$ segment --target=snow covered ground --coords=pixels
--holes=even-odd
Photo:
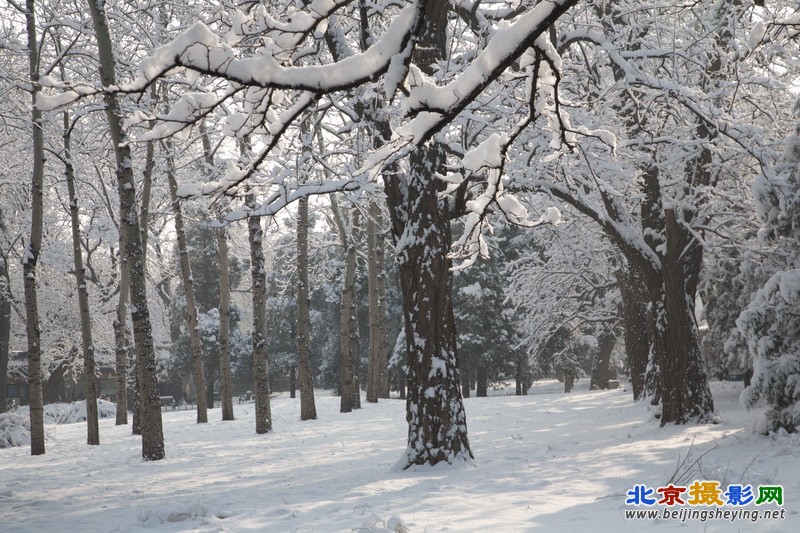
[[[48,425],[47,455],[31,458],[28,447],[0,448],[0,531],[263,531],[272,532],[387,531],[377,526],[394,526],[399,517],[409,532],[542,531],[606,532],[663,530],[704,531],[800,531],[800,435],[763,436],[752,431],[759,412],[744,412],[737,402],[742,383],[714,383],[712,388],[722,421],[719,425],[659,427],[625,390],[587,391],[588,380],[579,381],[576,392],[564,395],[556,382],[537,382],[528,397],[501,396],[465,399],[470,437],[478,466],[428,467],[399,472],[391,469],[402,453],[406,434],[403,401],[388,400],[345,415],[338,412],[339,399],[317,390],[318,421],[299,421],[299,402],[282,395],[273,399],[274,433],[255,435],[252,403],[235,406],[236,421],[222,423],[219,408],[209,412],[210,424],[196,425],[194,411],[164,412],[167,459],[142,463],[140,439],[130,435],[130,427],[115,427],[113,419],[100,420],[101,447],[88,447],[84,424]],[[627,492],[639,483],[655,489],[670,482],[688,487],[694,480],[720,481],[722,488],[732,483],[783,486],[783,506],[763,505],[747,509],[785,509],[784,520],[700,520],[625,519]]]

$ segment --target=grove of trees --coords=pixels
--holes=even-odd
[[[316,419],[315,388],[331,388],[340,396],[342,413],[361,408],[362,389],[368,402],[404,398],[409,437],[398,467],[473,461],[463,397],[488,395],[493,384],[515,382],[517,394],[525,394],[532,380],[558,376],[568,393],[576,379],[590,376],[592,389],[629,379],[632,398],[647,403],[662,425],[717,421],[708,380],[744,375],[748,406],[763,398],[770,407],[764,430],[796,431],[800,423],[799,222],[800,108],[798,98],[800,12],[795,2],[738,0],[671,5],[643,0],[511,0],[450,2],[441,0],[212,0],[187,2],[0,0],[0,410],[5,410],[7,384],[28,383],[32,454],[45,453],[42,404],[69,395],[57,385],[80,377],[87,408],[88,444],[100,444],[96,408],[100,367],[114,368],[119,425],[131,411],[145,461],[165,457],[161,406],[166,397],[196,405],[198,423],[206,423],[218,401],[222,420],[232,420],[234,397],[255,398],[255,432],[271,432],[270,394],[299,390],[298,418]],[[24,369],[11,355],[25,350]]]

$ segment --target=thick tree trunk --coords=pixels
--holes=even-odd
[[[608,389],[608,382],[610,378],[610,365],[611,357],[616,341],[616,337],[611,332],[605,331],[598,337],[598,342],[597,355],[593,365],[590,383],[590,389],[593,390],[599,389],[603,390]]]
[[[126,248],[122,251],[130,263],[131,281],[131,312],[137,356],[137,374],[140,382],[141,398],[142,457],[146,460],[161,460],[165,455],[160,401],[156,371],[156,365],[146,287],[145,269],[138,214],[136,210],[136,197],[131,152],[121,125],[119,103],[113,94],[107,91],[104,95],[105,110],[116,160],[118,193],[120,198],[120,231],[124,232]],[[115,65],[110,34],[104,10],[106,3],[102,0],[89,0],[87,3],[92,17],[98,48],[100,76],[104,88],[115,84]]]
[[[220,395],[223,421],[234,421],[232,393],[232,381],[230,355],[230,283],[227,232],[225,227],[218,227],[216,231],[218,254],[218,260],[220,267],[220,306],[219,311],[220,315],[219,334],[220,366]]]
[[[308,198],[303,198],[298,201],[297,226],[297,256],[298,274],[297,297],[297,364],[300,392],[301,420],[317,419],[314,395],[313,375],[311,365],[311,349],[310,345],[311,333],[310,307],[308,269],[308,223]]]
[[[91,325],[91,319],[85,273],[81,248],[79,214],[74,172],[71,155],[69,118],[65,111],[64,116],[64,128],[65,174],[68,190],[72,237],[73,257],[78,294],[78,303],[81,326],[82,347],[84,366],[85,392],[87,431],[87,445],[100,445],[98,419],[97,391],[95,371],[94,348]]]
[[[409,425],[407,450],[397,465],[404,469],[416,464],[434,465],[440,462],[473,461],[467,434],[466,417],[461,396],[455,326],[452,305],[449,251],[451,243],[449,206],[438,198],[441,185],[435,174],[444,163],[444,152],[434,144],[427,144],[411,155],[408,176],[384,175],[384,181],[397,255],[403,306],[407,357],[407,378],[406,417]],[[427,1],[423,25],[415,53],[415,61],[426,74],[433,75],[435,63],[445,57],[448,4],[445,0]]]
[[[172,204],[179,255],[179,259],[187,311],[188,330],[191,347],[196,391],[197,411],[197,423],[208,423],[207,410],[206,380],[203,362],[202,343],[198,326],[198,313],[194,295],[193,280],[188,253],[188,248],[184,225],[182,210],[177,194],[178,186],[174,171],[172,157],[169,153],[167,164],[167,176]],[[166,149],[170,149],[169,144]]]
[[[628,269],[619,269],[615,272],[620,292],[621,300],[620,307],[625,343],[625,348],[633,392],[633,398],[635,402],[643,397],[645,390],[645,378],[650,350],[650,336],[648,322],[650,314],[647,309],[647,292],[644,286],[644,279],[634,271],[634,267],[629,263]]]
[[[664,280],[665,308],[667,328],[665,337],[667,357],[661,363],[661,374],[662,406],[661,424],[674,423],[685,423],[691,420],[706,422],[714,420],[714,406],[708,383],[694,312],[695,293],[702,261],[702,246],[677,217],[674,209],[665,209],[667,249],[664,259]]]
[[[251,217],[248,221],[249,238],[251,261],[253,312],[253,328],[252,335],[254,386],[255,394],[255,412],[256,434],[263,434],[269,432],[272,428],[270,399],[269,375],[266,354],[267,350],[266,331],[267,327],[266,314],[266,269],[263,251],[263,240],[264,232],[259,218]],[[246,204],[250,207],[255,208],[255,199],[252,195],[248,195]]]
[[[43,398],[41,365],[41,336],[36,285],[37,264],[42,244],[43,222],[43,186],[45,158],[42,125],[42,114],[36,105],[36,98],[39,91],[39,60],[34,0],[26,0],[26,23],[30,77],[32,84],[32,134],[33,153],[31,189],[31,229],[29,241],[23,260],[23,266],[27,340],[28,348],[28,369],[31,455],[40,455],[45,453],[45,444],[43,410]]]

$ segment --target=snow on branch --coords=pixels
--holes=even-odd
[[[177,67],[184,67],[200,73],[224,79],[243,86],[304,90],[319,93],[328,93],[353,88],[367,82],[375,80],[387,71],[393,57],[401,53],[409,46],[418,23],[418,9],[415,3],[399,12],[382,38],[365,51],[331,64],[303,66],[285,66],[276,59],[272,49],[267,50],[261,49],[256,56],[237,58],[235,50],[202,22],[198,22],[171,42],[155,49],[149,57],[140,63],[140,75],[131,83],[120,85],[117,89],[122,92],[141,92],[153,82]]]

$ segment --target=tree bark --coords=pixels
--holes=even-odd
[[[6,256],[0,252],[0,413],[6,412],[8,405],[7,393],[8,375],[8,369],[10,345],[11,311],[10,279]]]
[[[178,186],[173,167],[172,155],[168,153],[167,168],[167,174],[173,211],[180,265],[186,303],[187,317],[193,363],[197,406],[197,423],[208,423],[207,408],[206,383],[203,361],[202,343],[198,326],[198,313],[195,300],[191,267],[188,254],[188,248],[184,225],[182,209],[177,194]],[[166,150],[170,150],[169,143]]]
[[[476,397],[488,397],[488,380],[486,367],[483,365],[479,365],[478,367],[476,379]]]
[[[409,428],[407,449],[397,466],[404,468],[414,465],[473,460],[467,434],[466,417],[461,396],[455,326],[452,306],[449,250],[451,242],[449,205],[439,198],[441,183],[435,176],[444,163],[444,152],[430,141],[410,156],[408,176],[383,175],[394,240],[397,250],[404,318],[407,359],[407,373],[406,416]],[[414,60],[426,74],[433,75],[435,63],[445,57],[448,2],[436,0],[427,2]]]
[[[83,259],[81,248],[79,214],[74,171],[71,154],[70,129],[68,114],[64,112],[64,144],[65,174],[68,190],[72,236],[73,256],[78,295],[78,302],[81,327],[82,348],[84,364],[85,392],[87,431],[87,445],[100,445],[98,419],[97,391],[95,371],[94,346],[92,335],[90,311]]]
[[[113,326],[115,345],[116,400],[116,425],[127,425],[128,421],[127,374],[129,343],[126,324],[127,320],[130,283],[130,270],[124,252],[126,247],[124,241],[124,232],[120,231],[120,259],[119,263],[120,273],[120,285],[116,316]]]
[[[379,398],[389,398],[388,369],[388,328],[386,310],[386,289],[385,282],[383,240],[380,227],[381,217],[380,207],[372,202],[369,207],[370,216],[367,223],[367,248],[368,284],[369,326],[369,360],[367,394],[367,402],[377,402]]]
[[[43,388],[41,368],[41,334],[37,295],[37,264],[42,244],[43,224],[43,185],[45,160],[42,124],[42,112],[37,108],[36,99],[39,92],[39,60],[34,0],[26,0],[26,23],[30,80],[31,78],[33,156],[31,186],[31,229],[29,241],[23,260],[23,266],[28,354],[28,367],[31,455],[40,455],[45,453],[45,444],[43,410]]]
[[[216,231],[218,255],[218,260],[220,267],[220,305],[219,312],[220,316],[219,333],[220,367],[220,396],[223,421],[234,421],[232,393],[232,381],[230,357],[230,288],[229,259],[227,237],[227,231],[225,227],[217,227]]]
[[[667,332],[665,336],[667,356],[661,362],[661,376],[662,404],[661,424],[674,423],[685,423],[693,419],[703,422],[713,421],[714,406],[708,383],[707,376],[694,315],[695,294],[702,261],[702,246],[686,227],[685,221],[679,220],[674,209],[665,209],[667,249],[664,259],[664,289]]]
[[[360,339],[357,318],[356,280],[357,268],[357,251],[354,235],[359,223],[359,211],[352,207],[351,212],[350,235],[344,238],[346,243],[345,254],[345,269],[340,308],[340,342],[341,364],[341,389],[340,412],[350,412],[356,409],[360,409],[360,390],[358,378],[358,366],[360,355]]]
[[[300,392],[301,420],[317,419],[314,395],[313,375],[311,365],[311,349],[310,345],[311,333],[310,307],[308,269],[308,208],[308,198],[301,198],[298,202],[297,225],[297,263],[298,267],[297,304],[297,367]]]
[[[645,378],[650,350],[650,337],[648,325],[647,295],[642,277],[634,272],[634,266],[630,264],[626,269],[618,269],[615,273],[620,291],[621,300],[620,307],[625,343],[625,348],[633,392],[633,398],[636,402],[643,397],[645,390]]]
[[[610,369],[611,355],[616,342],[616,338],[612,332],[605,331],[599,335],[598,340],[597,354],[592,368],[592,372],[590,380],[590,390],[604,390],[608,389],[608,382],[610,378]]]
[[[125,233],[125,248],[123,252],[130,263],[131,285],[131,312],[137,356],[137,373],[140,384],[141,398],[142,457],[146,460],[160,460],[165,456],[161,410],[151,324],[147,298],[145,269],[138,214],[136,210],[135,182],[133,172],[131,151],[122,128],[120,106],[115,95],[108,91],[104,93],[105,110],[116,160],[117,183],[120,200],[120,231]],[[115,65],[109,28],[105,14],[105,0],[88,0],[87,4],[92,17],[98,48],[99,67],[101,80],[104,87],[115,85]]]
[[[266,270],[263,249],[263,230],[260,218],[252,217],[248,219],[248,231],[251,259],[252,288],[253,308],[253,328],[252,335],[254,386],[255,394],[255,413],[256,433],[261,435],[272,430],[271,411],[269,393],[269,375],[266,354],[267,345],[266,338]],[[248,195],[246,200],[249,207],[255,208],[255,199],[253,195]]]

